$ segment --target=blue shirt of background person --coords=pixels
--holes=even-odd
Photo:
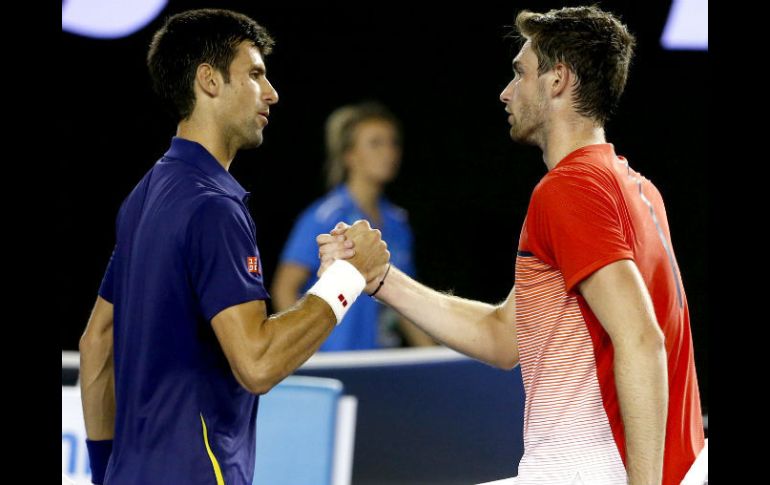
[[[310,275],[301,289],[302,294],[306,291],[317,281],[316,272],[319,266],[318,247],[314,238],[319,234],[329,232],[337,222],[343,221],[350,224],[359,219],[370,219],[356,203],[345,185],[340,185],[322,198],[316,201],[301,214],[291,233],[280,259],[282,264],[292,263],[306,268]],[[386,308],[372,298],[361,296],[351,308],[344,318],[321,347],[321,351],[370,349],[393,346],[393,341],[383,341],[378,330],[380,321],[380,315]],[[414,267],[412,259],[412,233],[408,224],[406,211],[389,202],[384,196],[377,201],[382,222],[371,226],[381,231],[383,240],[387,241],[391,256],[391,262],[409,275],[414,275]],[[383,318],[390,316],[389,311]]]
[[[316,272],[319,266],[318,249],[314,238],[319,234],[330,232],[336,223],[341,221],[351,224],[359,219],[369,220],[371,227],[381,230],[383,240],[387,241],[392,263],[411,276],[415,273],[413,261],[413,238],[405,210],[389,202],[383,195],[384,187],[397,176],[401,160],[401,138],[399,122],[389,110],[377,103],[364,103],[337,108],[326,121],[327,181],[332,190],[325,196],[311,204],[299,217],[283,250],[271,290],[274,306],[279,312],[289,308],[316,280]],[[406,320],[372,298],[360,297],[321,347],[321,351],[342,350],[358,350],[397,346],[403,342],[393,328],[398,323],[400,332],[410,345],[432,345],[432,340]]]

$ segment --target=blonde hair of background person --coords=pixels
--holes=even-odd
[[[385,187],[397,176],[402,157],[402,138],[400,124],[395,114],[375,101],[341,106],[330,114],[325,124],[326,165],[327,185],[330,190],[326,195],[312,203],[298,218],[289,236],[282,254],[271,289],[272,302],[278,311],[290,308],[297,300],[303,289],[312,283],[318,268],[317,248],[314,239],[317,234],[329,232],[336,222],[366,219],[388,237],[392,260],[409,273],[413,273],[412,248],[412,235],[405,211],[391,203],[383,194]],[[320,350],[359,350],[395,346],[398,340],[391,337],[391,325],[397,322],[399,332],[411,346],[433,345],[433,340],[411,323],[386,307],[364,299],[346,315],[346,325],[337,328],[322,346]]]

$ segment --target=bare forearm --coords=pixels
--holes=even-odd
[[[81,394],[86,432],[89,439],[96,440],[105,440],[114,438],[115,416],[114,369],[112,348],[112,331],[107,335],[103,335],[90,339],[85,338],[81,340],[80,351],[80,380]]]
[[[113,304],[97,295],[94,307],[79,344],[80,356],[80,376],[81,398],[87,437],[93,440],[103,440],[112,439],[114,435],[115,419],[115,401],[113,351]]]
[[[261,326],[259,339],[266,344],[259,346],[259,354],[255,359],[267,368],[266,374],[271,386],[276,384],[295,371],[317,351],[335,327],[336,321],[335,314],[326,302],[314,295],[306,295],[290,308],[283,312],[269,317]]]
[[[476,359],[498,366],[504,366],[500,356],[510,355],[516,344],[515,339],[505,329],[505,323],[500,321],[498,309],[491,305],[437,292],[415,281],[394,267],[391,271],[377,296],[435,339],[449,347]]]
[[[668,400],[666,357],[665,348],[657,339],[650,342],[640,342],[635,345],[626,345],[615,349],[614,365],[615,379],[625,433],[627,456],[627,471],[630,485],[639,485],[660,484],[662,478],[663,458]]]
[[[580,283],[579,290],[611,338],[614,350],[614,373],[626,443],[626,465],[630,485],[661,484],[668,399],[668,390],[665,339],[656,320],[655,309],[644,280],[633,260],[619,260],[601,268]]]

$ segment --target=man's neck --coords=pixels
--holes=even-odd
[[[363,211],[372,218],[379,219],[379,214],[378,201],[383,189],[379,184],[375,184],[363,178],[357,177],[350,177],[346,183],[346,186],[352,197]]]
[[[228,146],[228,144],[217,130],[212,130],[210,125],[201,122],[193,118],[181,121],[178,125],[176,136],[199,143],[228,171],[231,163],[238,150]]]
[[[577,122],[569,121],[554,122],[550,127],[545,143],[541,148],[543,151],[543,159],[549,171],[553,169],[556,165],[568,155],[578,149],[590,145],[606,143],[605,133],[603,128],[587,120],[582,120]]]

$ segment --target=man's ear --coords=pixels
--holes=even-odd
[[[196,68],[195,84],[206,94],[211,97],[216,97],[219,93],[221,86],[222,80],[218,72],[209,63],[202,63]]]
[[[556,63],[551,71],[551,75],[547,87],[550,93],[551,97],[558,97],[562,95],[568,87],[570,85],[574,82],[575,78],[574,73],[563,63],[560,62]]]

